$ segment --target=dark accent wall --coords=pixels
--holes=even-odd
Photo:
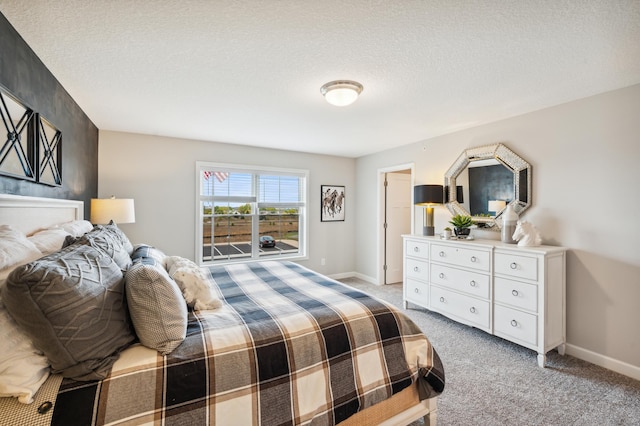
[[[62,187],[53,187],[4,176],[0,176],[0,193],[67,199],[81,200],[85,202],[85,218],[89,217],[90,199],[97,197],[98,185],[98,129],[80,108],[52,74],[0,12],[0,85],[35,111],[39,113],[62,132]]]

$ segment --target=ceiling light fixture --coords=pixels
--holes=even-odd
[[[335,106],[346,106],[351,104],[357,100],[358,96],[363,91],[363,86],[358,82],[347,80],[335,80],[337,81],[332,81],[325,84],[320,88],[321,93],[329,103]]]

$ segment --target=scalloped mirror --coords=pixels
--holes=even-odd
[[[445,174],[445,186],[446,204],[450,212],[454,215],[459,214],[472,216],[478,227],[499,230],[499,218],[503,213],[507,205],[511,205],[516,213],[520,215],[531,205],[531,189],[532,181],[530,164],[502,143],[467,149],[459,156]]]

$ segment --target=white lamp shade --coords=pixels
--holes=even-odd
[[[488,203],[488,211],[493,212],[499,212],[506,207],[506,201],[502,200],[490,200]]]
[[[134,223],[135,219],[134,199],[123,199],[109,198],[107,199],[91,199],[91,222],[94,224],[108,224],[112,219],[115,224]]]

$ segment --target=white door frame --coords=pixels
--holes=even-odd
[[[384,285],[384,253],[385,249],[384,242],[384,212],[385,204],[383,195],[384,193],[384,174],[392,172],[397,172],[403,170],[410,170],[410,182],[412,189],[414,185],[415,163],[408,163],[389,167],[377,169],[377,204],[376,239],[377,243],[376,282],[379,285]],[[411,210],[411,233],[414,234],[414,207]],[[413,191],[411,191],[411,204],[413,207]]]

